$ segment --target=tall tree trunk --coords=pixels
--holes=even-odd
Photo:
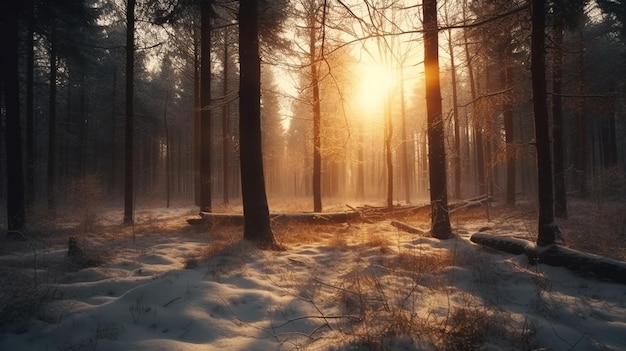
[[[117,126],[117,69],[116,69],[113,76],[113,80],[111,98],[111,139],[112,141],[110,145],[111,151],[110,176],[110,193],[117,195],[118,193],[117,184],[118,166],[117,157],[118,159]]]
[[[309,16],[309,50],[311,70],[311,83],[313,99],[313,104],[312,108],[313,116],[313,206],[314,212],[322,212],[321,171],[321,111],[320,104],[318,63],[316,49],[316,44],[317,40],[315,22],[315,10],[313,7]]]
[[[553,89],[552,100],[552,115],[553,121],[552,136],[553,140],[554,184],[555,217],[559,218],[567,218],[567,209],[566,188],[563,133],[563,124],[562,89],[563,44],[563,22],[561,16],[554,16],[553,30],[554,36],[553,40],[555,49],[552,58],[552,85]]]
[[[25,209],[25,197],[21,131],[19,85],[18,68],[18,48],[19,44],[18,33],[18,17],[19,13],[16,5],[5,2],[0,5],[0,44],[3,50],[1,57],[0,78],[0,95],[4,96],[6,119],[6,138],[5,138],[7,157],[6,169],[7,183],[7,230],[23,231],[26,222]]]
[[[34,121],[34,28],[35,24],[34,11],[34,2],[28,3],[28,15],[27,22],[28,30],[26,46],[27,50],[26,67],[26,157],[26,192],[25,197],[26,205],[29,209],[33,206],[35,195],[35,152]]]
[[[229,102],[228,100],[224,102],[222,114],[222,147],[223,169],[223,201],[225,205],[229,205],[229,189],[230,185],[229,162],[229,128]],[[224,48],[223,71],[223,95],[227,97],[228,91],[229,60],[229,53],[228,28],[224,28]]]
[[[586,115],[584,93],[585,95],[584,72],[584,47],[583,28],[578,28],[579,34],[579,44],[577,78],[578,82],[577,87],[577,95],[581,97],[576,101],[575,121],[576,139],[576,144],[574,150],[576,150],[575,166],[577,175],[577,180],[579,191],[582,196],[586,196],[588,191],[587,176],[588,157]]]
[[[555,231],[553,203],[553,176],[551,158],[549,127],[545,70],[545,23],[546,7],[545,0],[532,0],[531,7],[532,26],[531,31],[531,70],[533,101],[533,107],[537,156],[539,213],[537,246],[546,246],[555,243]]]
[[[424,0],[423,4],[424,34],[424,58],[427,114],[428,130],[430,198],[431,204],[431,233],[434,238],[445,239],[452,237],[451,227],[449,220],[446,183],[445,137],[443,120],[439,72],[438,47],[437,4],[437,0]]]
[[[134,220],[134,156],[133,136],[134,130],[134,56],[135,48],[134,43],[135,21],[135,0],[127,0],[126,19],[127,26],[126,31],[126,103],[125,118],[126,122],[125,129],[125,179],[124,224],[132,224]]]
[[[163,114],[163,119],[165,135],[165,146],[166,150],[165,159],[165,172],[166,208],[170,208],[171,196],[171,184],[172,186],[171,177],[171,148],[170,135],[167,116],[167,111],[169,99],[169,88],[166,88],[166,92],[164,97]]]
[[[400,89],[401,119],[402,157],[402,176],[404,185],[405,199],[406,204],[411,204],[411,181],[410,176],[411,174],[409,166],[409,157],[407,148],[408,140],[407,141],[406,112],[405,96],[404,87],[404,77],[403,62],[400,65]]]
[[[57,58],[54,28],[52,30],[50,43],[49,62],[50,69],[49,76],[49,106],[48,151],[47,178],[47,206],[49,212],[54,213],[56,208],[56,166],[57,133],[57,115],[56,111],[57,99],[57,87],[56,83],[57,77]]]
[[[512,80],[513,82],[512,52],[508,44],[503,54],[503,65],[501,73],[501,78],[504,90],[506,91],[502,108],[503,112],[505,139],[506,169],[506,203],[511,206],[515,205],[516,199],[515,190],[516,192],[516,148],[514,144],[514,128],[512,102]]]
[[[200,210],[204,212],[212,212],[212,194],[211,159],[212,128],[211,95],[211,24],[212,0],[202,0],[201,5],[201,53],[200,57],[201,63],[200,86],[201,100],[201,119],[200,123],[201,129],[201,148],[200,181]]]
[[[458,99],[457,88],[456,71],[454,49],[452,42],[452,30],[448,29],[448,47],[450,55],[451,82],[452,84],[452,100],[454,133],[454,148],[453,152],[454,174],[454,194],[457,199],[462,199],[461,188],[461,158],[460,135],[460,131],[458,109]]]
[[[478,97],[477,92],[476,81],[474,75],[474,67],[471,61],[471,56],[469,46],[469,39],[467,34],[467,30],[464,30],[464,45],[469,79],[470,81],[470,88],[472,100],[472,126],[474,133],[474,145],[476,152],[476,163],[478,190],[480,195],[487,193],[487,184],[485,174],[484,147],[482,124],[479,120],[478,114],[479,113],[476,101]],[[463,7],[463,17],[466,18],[467,0],[465,0]]]
[[[387,174],[387,195],[386,202],[388,210],[393,208],[394,177],[393,170],[393,154],[391,145],[393,133],[391,99],[391,92],[385,92],[384,113],[384,141],[385,159],[385,163]]]
[[[365,198],[365,178],[364,155],[363,145],[364,143],[364,133],[362,124],[359,123],[357,127],[358,138],[357,155],[357,166],[356,189],[357,199],[361,200]]]
[[[604,116],[601,121],[601,135],[602,145],[601,143],[603,166],[606,169],[611,168],[617,164],[617,143],[616,136],[615,113],[615,99],[611,97],[607,104],[608,106]]]
[[[239,12],[240,101],[239,99],[240,118],[239,122],[240,144],[241,182],[242,189],[244,222],[244,239],[255,241],[266,247],[272,247],[276,245],[273,233],[270,224],[269,211],[264,181],[260,113],[260,82],[261,78],[259,48],[258,0],[240,1]]]
[[[77,150],[79,176],[82,177],[86,176],[87,170],[86,158],[87,146],[86,138],[88,123],[88,119],[86,91],[86,83],[85,85],[86,77],[84,63],[80,62],[80,81],[79,104],[79,113],[77,122],[79,127],[79,138]]]
[[[200,55],[199,50],[200,42],[197,37],[198,37],[197,32],[194,32],[194,76],[193,99],[193,173],[194,195],[194,203],[200,207],[200,187],[201,149],[201,118],[200,85]]]

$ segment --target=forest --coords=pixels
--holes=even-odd
[[[549,307],[533,305],[548,296],[550,303],[567,305],[567,298],[557,300],[544,282],[566,284],[557,271],[539,271],[521,264],[558,266],[618,284],[626,280],[626,223],[622,214],[626,206],[626,3],[621,0],[265,0],[5,0],[0,6],[0,234],[0,282],[20,281],[0,296],[0,350],[6,334],[8,347],[79,349],[154,349],[150,338],[130,337],[131,326],[117,321],[70,338],[68,330],[88,308],[72,313],[65,303],[123,306],[110,316],[129,315],[134,328],[155,313],[150,329],[183,333],[162,349],[191,349],[188,343],[239,349],[410,349],[465,350],[489,348],[494,328],[507,336],[494,342],[502,349],[523,344],[519,349],[619,349],[626,346],[619,329],[583,330],[534,315]],[[217,318],[246,325],[249,340],[204,339],[187,324],[184,312],[170,322],[156,318],[157,303],[163,311],[174,303],[218,305]],[[513,332],[496,328],[501,311],[487,302],[485,269],[515,286],[515,275],[537,291],[526,313],[511,307]],[[168,301],[144,302],[149,281],[178,273],[202,286],[212,273],[220,298],[192,299],[189,291]],[[230,284],[245,290],[244,271],[235,257],[248,254],[254,289],[269,291],[242,301],[230,297]],[[419,304],[419,289],[446,295],[445,317]],[[334,257],[342,264],[351,260],[346,250],[358,257],[345,275],[318,276],[317,270],[332,270],[326,259]],[[137,281],[83,292],[77,283],[121,280],[138,275]],[[266,299],[277,307],[260,317],[238,305]],[[20,324],[32,317],[55,330],[43,336]],[[617,310],[623,286],[606,285],[608,306]],[[282,280],[301,282],[305,274],[314,294],[304,296]],[[303,306],[285,308],[281,299],[287,290]],[[267,265],[295,266],[294,273],[265,272]],[[487,246],[516,256],[507,261],[487,250]],[[575,299],[584,296],[569,286],[558,292]],[[481,275],[478,293],[464,285]],[[475,262],[465,257],[477,252],[486,257]],[[581,335],[568,340],[560,327]],[[205,328],[214,329],[208,318],[199,317]],[[196,281],[197,266],[207,273]],[[469,269],[457,279],[451,271]],[[454,328],[477,330],[468,336]],[[383,267],[386,273],[374,273],[371,266]],[[478,318],[488,324],[467,325]],[[547,336],[540,333],[549,327],[555,332]]]
[[[312,202],[302,209],[318,212],[345,199],[381,201],[388,207],[428,200],[434,181],[441,182],[451,200],[489,194],[514,205],[518,197],[536,197],[538,187],[536,141],[531,76],[530,4],[526,2],[440,1],[436,6],[438,80],[441,111],[427,112],[428,87],[425,83],[426,19],[421,6],[397,1],[380,1],[359,3],[316,1],[262,1],[259,20],[262,157],[265,186],[269,199],[293,199]],[[241,201],[241,163],[240,96],[241,60],[237,2],[154,1],[142,3],[106,1],[35,1],[7,7],[5,26],[12,26],[11,56],[5,49],[3,100],[1,197],[9,227],[21,228],[24,214],[51,212],[75,202],[73,187],[88,182],[110,205],[124,204],[124,222],[131,222],[134,202],[170,206],[172,202],[193,203],[211,213],[213,205]],[[606,177],[623,177],[625,161],[623,142],[624,50],[621,1],[582,1],[570,2],[551,1],[545,6],[542,57],[545,67],[547,138],[554,185],[555,215],[566,216],[566,193],[586,194],[601,188]],[[442,159],[430,160],[430,154],[441,154]],[[432,122],[427,115],[434,113],[439,122]]]

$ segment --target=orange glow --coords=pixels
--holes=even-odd
[[[373,63],[371,64],[361,64],[358,68],[358,80],[355,101],[357,108],[365,113],[379,114],[382,109],[385,98],[393,89],[396,81],[395,73],[389,68],[380,64]]]

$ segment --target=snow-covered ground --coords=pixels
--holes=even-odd
[[[273,227],[286,251],[263,251],[241,240],[241,228],[190,226],[184,220],[194,216],[193,208],[139,210],[136,228],[123,228],[116,224],[122,215],[102,216],[98,226],[76,223],[66,232],[75,235],[86,256],[81,268],[67,262],[67,235],[57,234],[56,240],[41,234],[26,242],[6,242],[0,251],[2,264],[1,327],[0,350],[473,350],[626,350],[626,286],[576,275],[563,268],[529,265],[525,256],[515,256],[480,247],[468,241],[471,234],[488,225],[490,232],[531,239],[534,223],[524,215],[490,213],[490,217],[452,216],[452,224],[459,238],[444,241],[408,234],[390,225],[389,221],[314,226],[278,224]],[[407,218],[402,220],[425,230],[429,223],[423,218]],[[38,283],[32,286],[36,266]],[[16,303],[6,304],[11,297]]]

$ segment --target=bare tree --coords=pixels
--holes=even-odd
[[[7,181],[7,214],[8,230],[20,231],[24,228],[26,220],[25,215],[25,208],[22,149],[19,88],[18,71],[18,9],[16,5],[8,2],[3,2],[0,6],[0,29],[2,33],[0,41],[0,45],[3,49],[0,71],[0,97],[4,103],[6,114],[6,137],[7,167],[6,171]]]
[[[263,166],[260,114],[260,81],[261,77],[259,47],[259,21],[258,0],[240,1],[239,12],[240,101],[240,118],[239,122],[240,142],[241,181],[242,189],[244,220],[244,239],[255,241],[266,247],[276,247],[276,242],[270,224],[268,203],[266,195]]]
[[[202,0],[201,5],[201,28],[200,51],[200,104],[201,108],[200,127],[200,187],[200,210],[204,212],[212,212],[212,188],[211,171],[212,115],[210,106],[211,102],[211,31],[212,0]]]
[[[476,163],[478,188],[479,194],[487,194],[487,188],[485,170],[484,143],[482,122],[478,118],[479,110],[476,101],[478,97],[474,63],[472,61],[472,55],[470,50],[469,35],[469,27],[463,30],[464,47],[467,69],[470,82],[470,89],[472,101],[472,117],[473,121],[472,125],[474,137],[474,147],[476,151]],[[463,7],[463,18],[466,18],[466,13],[468,6],[467,0],[464,0]]]
[[[126,11],[126,105],[125,116],[126,120],[125,133],[125,175],[124,218],[123,220],[124,224],[133,224],[134,200],[134,179],[133,171],[134,163],[133,159],[134,149],[133,143],[134,123],[134,65],[135,43],[134,37],[135,33],[135,0],[128,0]]]
[[[444,126],[442,115],[442,108],[439,72],[438,41],[437,6],[437,0],[424,0],[423,7],[424,39],[424,57],[427,115],[428,131],[430,196],[431,206],[431,230],[432,236],[441,239],[446,239],[452,237],[452,233],[449,219],[447,197],[447,187]]]
[[[312,104],[313,122],[313,194],[314,212],[322,212],[321,169],[321,114],[319,84],[319,59],[317,51],[318,34],[318,22],[317,17],[319,12],[326,10],[325,5],[319,5],[317,0],[312,0],[304,4],[306,8],[307,24],[309,32],[309,61],[311,73]]]
[[[537,245],[544,246],[554,244],[556,236],[556,227],[554,223],[553,179],[550,144],[545,69],[545,28],[546,6],[545,0],[532,0],[531,7],[532,26],[531,31],[531,72],[533,99],[533,108],[535,128],[535,138],[537,154],[538,186],[539,212]]]

